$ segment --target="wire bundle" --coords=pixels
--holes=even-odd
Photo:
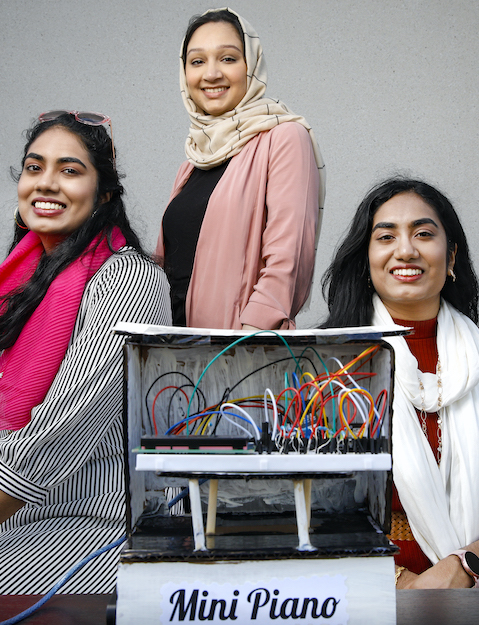
[[[217,435],[220,423],[228,422],[239,432],[248,436],[257,445],[265,441],[265,431],[271,442],[267,451],[275,450],[281,453],[320,451],[377,451],[371,442],[384,437],[383,427],[388,395],[387,388],[382,388],[375,398],[363,384],[378,374],[371,370],[371,361],[380,349],[379,344],[368,347],[344,365],[337,357],[327,358],[325,362],[313,347],[307,347],[297,358],[283,339],[290,355],[253,370],[224,391],[220,401],[209,407],[199,385],[206,372],[218,358],[247,336],[220,351],[207,365],[196,383],[183,372],[164,373],[153,381],[144,399],[154,432],[159,434],[155,406],[163,395],[162,416],[164,421],[165,393],[170,392],[166,402],[167,424],[166,435]],[[292,368],[284,373],[283,389],[275,394],[267,387],[260,394],[237,398],[234,392],[246,378],[257,375],[261,370],[280,364]],[[322,372],[318,371],[312,359],[305,353],[311,349],[321,363]],[[187,410],[175,415],[175,402],[180,397]],[[148,396],[160,380],[164,383],[151,400]],[[181,377],[181,384],[168,383],[169,375]]]

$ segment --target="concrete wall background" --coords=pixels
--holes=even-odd
[[[281,98],[294,110],[304,115],[313,127],[326,162],[328,179],[326,205],[310,309],[298,316],[299,327],[314,325],[326,313],[319,286],[320,278],[359,201],[372,184],[393,173],[406,171],[439,186],[452,200],[462,218],[477,265],[479,236],[477,208],[479,202],[478,123],[479,73],[476,66],[479,55],[479,4],[472,0],[237,0],[230,6],[251,22],[259,33],[267,60],[269,79],[267,94]],[[57,108],[100,111],[111,116],[120,169],[126,173],[127,202],[132,220],[150,251],[153,247],[176,171],[183,158],[183,147],[188,124],[178,89],[178,50],[189,17],[216,5],[205,0],[79,0],[74,3],[63,0],[1,0],[0,69],[0,110],[4,121],[0,125],[0,251],[2,258],[11,235],[16,193],[8,168],[18,166],[24,142],[22,133],[40,112]]]

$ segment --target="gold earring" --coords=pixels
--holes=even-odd
[[[19,213],[19,209],[18,206],[17,206],[14,212],[14,220],[18,227],[22,229],[28,230],[29,229],[27,226],[23,225],[20,224],[17,218],[18,217],[20,217],[21,220],[21,217]]]
[[[451,277],[453,282],[456,282],[456,277],[454,272],[453,269],[450,269],[448,273],[448,277],[449,276]]]

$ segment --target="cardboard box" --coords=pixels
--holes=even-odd
[[[390,523],[391,471],[391,413],[394,365],[393,349],[381,340],[383,331],[377,328],[273,333],[250,336],[240,333],[127,325],[116,329],[127,335],[125,347],[125,451],[128,498],[128,543],[122,553],[118,579],[117,623],[128,623],[142,604],[141,622],[150,623],[244,620],[310,623],[326,619],[332,623],[395,623],[394,548],[385,535]],[[265,448],[259,453],[253,449],[170,449],[148,450],[141,447],[142,436],[163,435],[174,423],[222,400],[262,395],[267,387],[276,396],[285,387],[285,378],[299,363],[304,374],[341,369],[335,358],[344,365],[373,345],[378,350],[364,367],[361,384],[375,399],[384,388],[387,393],[380,437],[373,443],[347,436],[333,449],[283,453]],[[181,483],[192,488],[193,524],[190,516],[171,517],[160,498],[163,488]],[[207,508],[209,491],[218,484],[218,501],[214,534],[204,533],[202,514]],[[238,431],[235,425],[222,418],[215,428],[215,435],[235,437]],[[358,431],[362,416],[357,414],[350,424],[351,432]],[[329,405],[328,424],[337,416]],[[261,423],[260,409],[253,415]],[[309,510],[308,485],[311,491],[311,506]],[[197,537],[203,530],[203,544]]]

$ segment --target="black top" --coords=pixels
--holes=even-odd
[[[165,270],[170,283],[173,318],[173,325],[186,326],[186,315],[185,308],[186,296],[192,272],[196,248],[202,223],[211,194],[225,171],[230,160],[216,167],[206,170],[194,169],[186,183],[178,195],[171,201],[166,210],[163,219],[163,232],[165,256]]]

